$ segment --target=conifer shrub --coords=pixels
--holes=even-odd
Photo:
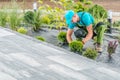
[[[81,53],[82,52],[83,44],[81,41],[75,41],[77,40],[73,41],[69,44],[69,46],[70,50],[74,52],[80,52]]]
[[[91,59],[96,59],[97,55],[97,51],[93,49],[90,48],[86,49],[87,50],[83,53],[83,57],[84,56]]]

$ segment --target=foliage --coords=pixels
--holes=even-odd
[[[22,18],[17,12],[17,10],[13,10],[10,14],[9,12],[9,20],[10,26],[12,30],[17,30],[17,28],[20,24],[22,20]]]
[[[24,19],[26,23],[33,24],[34,18],[34,12],[32,11],[27,11],[24,15]]]
[[[63,42],[64,43],[68,42],[67,41],[66,36],[67,33],[62,31],[62,32],[59,33],[57,37],[59,41]]]
[[[63,10],[68,10],[73,9],[74,4],[74,0],[58,0],[60,1],[50,0],[55,3],[58,8],[59,5],[62,6]]]
[[[35,12],[31,11],[29,11],[24,14],[24,18],[25,22],[32,25],[33,26],[33,30],[36,31],[37,31],[41,28],[42,22],[42,20],[40,10],[39,10]]]
[[[6,25],[7,21],[7,13],[4,9],[3,11],[0,11],[0,26],[4,27]]]
[[[81,52],[83,47],[83,43],[80,41],[72,41],[69,45],[71,51],[76,52]]]
[[[97,21],[103,20],[107,18],[107,12],[102,6],[95,4],[95,5],[90,8],[89,8],[88,12],[92,14],[92,15],[96,20]]]
[[[113,23],[113,27],[120,27],[120,20],[118,21],[117,21]]]
[[[11,8],[11,9],[8,14],[8,21],[10,25],[10,28],[13,30],[17,30],[17,27],[19,27],[22,20],[23,19],[21,14],[18,12],[19,8],[18,3],[17,5],[16,0],[11,0],[11,4],[13,5],[8,7]]]
[[[83,56],[87,57],[91,59],[96,59],[97,55],[97,51],[93,49],[90,48],[86,49],[86,50],[83,54]]]
[[[41,28],[42,22],[41,18],[42,19],[41,17],[40,10],[36,11],[34,14],[34,18],[33,27],[34,31],[37,31]]]
[[[80,2],[76,2],[73,6],[73,10],[76,12],[84,11],[88,11],[89,7],[92,5],[92,1],[80,0],[78,1]]]
[[[45,24],[50,24],[51,21],[49,17],[47,16],[49,15],[46,15],[42,17],[42,23]]]
[[[80,2],[74,2],[74,0],[49,0],[55,4],[55,7],[53,8],[48,5],[44,5],[43,7],[42,5],[38,8],[41,10],[45,12],[46,12],[48,13],[44,13],[43,16],[49,16],[47,17],[42,17],[46,19],[43,20],[43,24],[44,22],[48,24],[49,24],[50,27],[52,28],[53,27],[57,27],[55,28],[61,30],[62,27],[66,26],[65,21],[63,18],[63,16],[66,10],[70,10],[71,9],[75,11],[75,12],[80,11],[87,11],[88,7],[89,9],[88,5],[89,5],[93,2],[88,1],[82,2],[78,1]],[[42,0],[39,0],[39,3],[42,4]],[[50,21],[50,25],[49,23]]]
[[[23,34],[26,34],[27,32],[27,30],[23,27],[21,27],[16,31]]]
[[[44,38],[40,36],[36,36],[36,40],[37,39],[41,41],[45,41],[45,39]]]
[[[56,28],[57,29],[61,30],[61,28],[66,24],[64,22],[66,21],[62,20],[61,19],[61,18],[63,14],[63,10],[57,7],[53,8],[55,9],[50,10],[50,12],[53,16],[52,21],[52,26],[53,24]]]
[[[117,41],[110,41],[108,44],[108,46],[107,51],[109,55],[108,55],[110,59],[112,54],[113,54],[113,52],[114,54],[117,47],[118,46]]]

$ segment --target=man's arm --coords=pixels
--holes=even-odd
[[[92,38],[93,34],[93,30],[92,25],[91,23],[88,27],[87,25],[87,29],[88,33],[84,39],[83,38],[82,42],[85,43]]]
[[[71,38],[73,31],[73,29],[68,29],[67,32],[67,36],[66,36],[68,43],[71,43],[72,41],[72,36]]]

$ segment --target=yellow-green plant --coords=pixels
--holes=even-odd
[[[24,34],[28,33],[27,32],[27,29],[23,28],[25,27],[19,27],[21,28],[17,29],[17,32]]]
[[[81,41],[72,41],[69,45],[70,50],[74,52],[80,52],[81,53],[82,52],[83,44]]]
[[[45,41],[45,39],[44,38],[40,36],[36,36],[36,40],[37,39],[41,41]]]
[[[92,5],[92,1],[86,0],[79,0],[79,1],[74,3],[73,8],[74,11],[77,12],[84,11],[88,11],[89,7]]]
[[[47,16],[49,15],[44,15],[46,16],[42,16],[42,23],[45,24],[49,25],[51,21],[49,17]]]
[[[54,24],[53,28],[55,25],[56,29],[59,29],[57,30],[61,31],[61,29],[64,25],[65,27],[65,21],[61,19],[63,15],[63,11],[64,13],[63,9],[56,7],[54,9],[50,10],[50,12],[53,16],[52,23],[53,26]]]
[[[84,53],[83,52],[83,56],[84,56],[91,59],[96,59],[96,58],[98,54],[96,50],[89,48],[88,47]]]

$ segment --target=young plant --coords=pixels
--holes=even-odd
[[[34,20],[34,12],[32,11],[27,11],[24,15],[24,20],[26,23],[33,24]]]
[[[18,15],[21,15],[17,13],[18,12],[13,10],[10,14],[9,12],[9,22],[11,29],[16,31],[18,27],[18,25],[19,27],[22,20],[22,17]]]
[[[59,41],[63,43],[67,43],[66,35],[67,33],[62,31],[62,32],[59,33],[57,37]]]
[[[117,41],[111,41],[108,43],[108,47],[107,50],[109,59],[113,58],[112,57],[112,54],[115,53],[117,46],[118,46]]]
[[[5,26],[7,22],[7,13],[4,9],[3,11],[0,11],[0,26],[5,27]]]
[[[38,30],[39,32],[39,28],[40,29],[42,24],[42,20],[40,12],[40,10],[39,10],[35,12],[29,11],[25,13],[24,18],[25,22],[27,22],[27,23],[32,25],[33,26],[33,30],[37,32]]]
[[[16,31],[23,34],[26,34],[27,32],[27,30],[23,27],[21,27]]]
[[[44,38],[40,36],[36,36],[36,40],[37,39],[41,41],[45,41],[45,39]]]
[[[97,55],[98,55],[96,50],[89,48],[88,47],[84,53],[83,52],[83,56],[84,56],[91,59],[96,59]]]
[[[83,44],[81,41],[72,41],[69,45],[70,50],[74,52],[78,52],[81,53],[82,52]]]
[[[10,27],[11,29],[16,31],[18,27],[19,26],[20,26],[22,20],[22,16],[18,11],[19,7],[16,1],[17,0],[11,0],[12,7],[11,5],[10,7],[11,9],[8,14],[8,21],[10,25]]]
[[[42,20],[40,12],[40,10],[39,10],[35,12],[34,15],[34,19],[33,30],[35,31],[39,31],[37,30],[41,29],[42,25]]]

